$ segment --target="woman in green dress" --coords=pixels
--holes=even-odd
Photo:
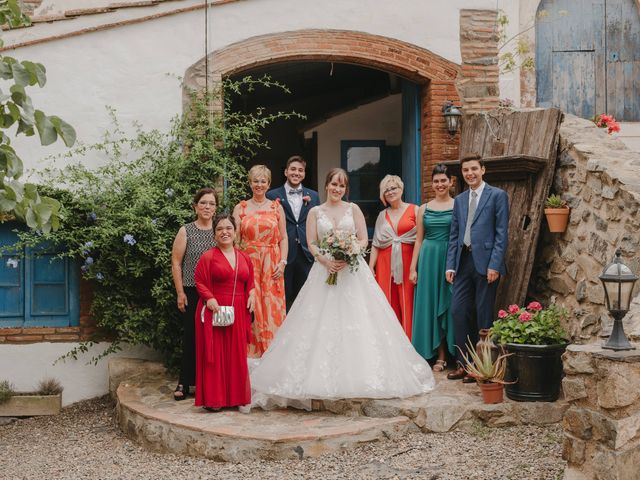
[[[445,278],[447,249],[454,201],[450,195],[451,177],[445,165],[440,163],[435,166],[432,172],[432,186],[435,192],[435,198],[419,207],[417,226],[417,235],[410,268],[410,280],[416,284],[414,299],[414,316],[412,331],[412,342],[418,353],[426,359],[438,356],[432,371],[441,372],[446,368],[446,352],[455,355],[453,323],[450,311],[451,289]]]

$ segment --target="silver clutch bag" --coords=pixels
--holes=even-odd
[[[219,306],[219,310],[213,315],[212,320],[212,327],[224,327],[232,325],[234,323],[235,317],[234,306],[233,305],[229,306]],[[235,299],[235,294],[236,288],[238,267],[237,262],[237,253],[236,255],[236,265],[234,282],[234,286],[233,290],[232,299]],[[201,315],[201,319],[202,323],[204,323],[206,304],[202,310]]]
[[[218,312],[213,315],[212,322],[212,327],[222,327],[229,326],[233,324],[235,319],[234,310],[234,306],[220,306]],[[201,320],[204,324],[205,312],[208,307],[204,306],[201,313]]]

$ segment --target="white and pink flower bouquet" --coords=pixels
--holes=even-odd
[[[335,260],[344,261],[348,264],[350,272],[354,272],[358,270],[359,266],[359,258],[363,257],[366,253],[366,249],[360,243],[356,235],[350,232],[342,230],[333,230],[316,243],[320,254],[330,256]],[[326,283],[329,285],[337,285],[337,271],[329,274]]]

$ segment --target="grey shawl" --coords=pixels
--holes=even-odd
[[[416,239],[416,234],[417,230],[415,226],[413,228],[402,235],[398,236],[391,225],[386,219],[386,209],[379,213],[376,221],[372,243],[375,248],[384,249],[391,246],[391,270],[394,283],[399,284],[403,283],[403,272],[404,270],[401,244],[414,244]],[[412,204],[406,208],[415,208]]]

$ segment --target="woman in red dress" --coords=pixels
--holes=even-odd
[[[247,362],[247,349],[251,336],[251,312],[253,312],[255,300],[254,278],[252,263],[248,255],[234,247],[234,243],[236,227],[234,218],[229,215],[218,215],[213,221],[214,237],[218,245],[203,254],[195,269],[195,281],[197,290],[200,296],[195,317],[196,361],[196,383],[195,406],[202,406],[208,410],[217,410],[223,407],[242,406],[251,403],[251,393]],[[233,305],[235,318],[232,325],[221,327],[212,325],[212,318],[221,306]]]
[[[399,176],[392,175],[386,175],[380,183],[380,199],[387,208],[380,213],[377,219],[374,231],[369,265],[375,275],[376,279],[396,314],[407,336],[411,341],[413,316],[414,294],[414,285],[409,279],[410,268],[416,236],[416,229],[417,205],[402,202],[403,183]]]

